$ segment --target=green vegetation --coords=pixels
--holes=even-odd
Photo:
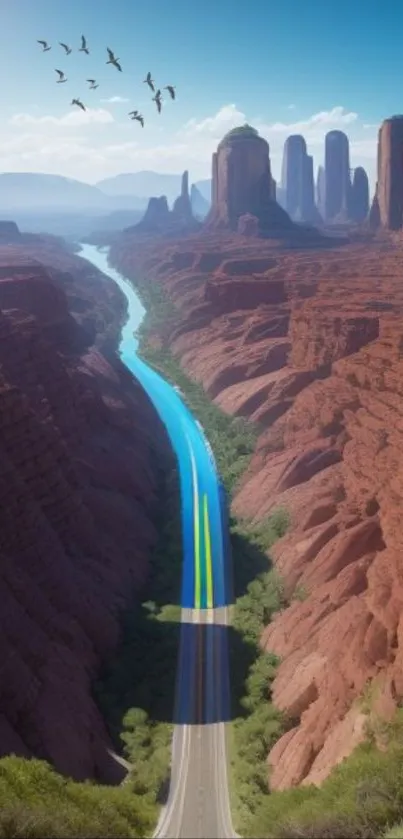
[[[192,412],[201,423],[214,453],[219,471],[228,493],[232,493],[236,484],[246,467],[254,450],[259,430],[257,426],[243,419],[229,416],[212,403],[200,384],[191,380],[182,369],[177,361],[166,347],[156,348],[147,342],[148,335],[155,330],[163,332],[174,319],[175,309],[159,287],[150,283],[136,284],[136,289],[147,311],[147,315],[137,333],[140,344],[140,353],[142,358],[169,381],[179,387],[186,402]]]
[[[114,788],[87,783],[76,783],[58,774],[44,761],[7,757],[0,760],[0,839],[15,837],[22,839],[47,839],[53,837],[76,837],[80,839],[94,839],[98,837],[142,837],[150,835],[155,815],[151,802],[122,787]]]
[[[224,142],[228,138],[241,136],[252,137],[260,136],[257,130],[248,124],[246,122],[244,125],[234,128],[228,132],[224,137]]]
[[[384,750],[380,751],[373,737],[358,747],[353,754],[335,769],[319,788],[313,786],[296,788],[266,796],[248,823],[246,835],[282,839],[316,839],[323,837],[330,839],[375,839],[380,836],[401,837],[403,833],[400,823],[403,818],[403,710],[398,710],[394,720],[384,729],[387,735]]]
[[[96,687],[97,700],[109,725],[111,735],[118,751],[124,743],[124,755],[132,767],[126,785],[137,794],[147,796],[155,805],[164,800],[168,785],[176,671],[180,624],[180,609],[179,602],[182,560],[179,499],[179,488],[176,472],[173,471],[167,480],[163,494],[165,500],[158,527],[159,539],[152,558],[151,572],[143,603],[137,602],[124,614],[120,646],[103,669]]]
[[[282,579],[275,569],[269,569],[269,562],[265,553],[287,530],[288,518],[284,510],[279,509],[266,521],[253,531],[250,525],[245,530],[249,549],[244,554],[246,560],[250,551],[254,549],[266,558],[266,569],[257,575],[248,585],[245,593],[236,598],[232,628],[242,641],[243,653],[236,649],[231,650],[231,680],[234,693],[234,704],[232,716],[234,720],[231,742],[231,764],[233,785],[232,796],[233,817],[237,831],[244,836],[249,821],[268,794],[266,758],[271,748],[287,728],[287,721],[271,702],[271,686],[279,663],[277,657],[262,650],[258,644],[263,627],[269,623],[274,613],[287,605]],[[235,536],[243,532],[239,524],[232,527],[235,573],[238,566],[239,558]]]

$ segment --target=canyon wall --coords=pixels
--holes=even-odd
[[[225,411],[258,422],[261,432],[256,452],[235,498],[232,509],[239,517],[264,518],[280,505],[291,515],[291,529],[273,548],[274,561],[286,581],[287,594],[300,593],[291,606],[278,615],[263,634],[262,644],[283,659],[274,683],[274,702],[293,719],[293,728],[277,743],[269,756],[272,788],[320,781],[364,737],[365,709],[359,698],[372,679],[373,708],[387,717],[403,696],[403,597],[402,574],[403,538],[400,524],[403,513],[403,290],[401,279],[403,252],[397,244],[358,244],[318,251],[283,250],[278,243],[218,236],[193,238],[164,249],[155,246],[136,251],[129,239],[116,245],[112,256],[118,267],[133,278],[139,270],[152,282],[161,284],[177,311],[176,323],[161,336],[190,376],[202,383],[209,396]]]
[[[114,650],[119,634],[119,613],[143,586],[147,576],[149,556],[158,536],[154,525],[158,504],[159,477],[167,451],[165,435],[148,398],[113,354],[125,310],[125,301],[118,288],[91,265],[62,249],[54,239],[34,237],[28,246],[0,246],[0,749],[0,753],[45,758],[59,771],[80,779],[117,780],[117,766],[106,751],[111,746],[101,717],[92,699],[91,686],[103,658]]]
[[[375,229],[382,228],[388,230],[400,230],[403,226],[403,115],[398,115],[385,120],[381,125],[378,135],[378,153],[376,190],[371,209],[370,224]]]

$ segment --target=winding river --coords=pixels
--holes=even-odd
[[[178,673],[175,704],[170,791],[155,834],[159,837],[235,837],[230,814],[227,771],[226,726],[230,713],[230,698],[227,627],[229,620],[228,606],[232,603],[231,569],[225,496],[212,451],[202,428],[176,390],[137,355],[138,342],[134,334],[144,317],[145,310],[129,281],[108,265],[108,251],[84,244],[79,254],[116,282],[126,298],[128,305],[128,319],[122,329],[119,354],[124,364],[143,386],[166,428],[177,458],[180,477],[183,558],[181,605],[181,636],[178,654]]]

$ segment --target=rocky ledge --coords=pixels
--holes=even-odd
[[[124,312],[124,299],[111,281],[52,239],[33,238],[29,243],[0,246],[0,709],[0,753],[47,758],[57,770],[75,777],[114,781],[117,767],[106,752],[110,745],[104,724],[91,696],[91,684],[102,658],[113,650],[119,636],[118,614],[145,581],[150,552],[157,538],[154,521],[157,508],[158,474],[167,448],[163,430],[146,396],[112,354]],[[97,347],[107,348],[109,362]]]
[[[263,635],[262,644],[283,659],[274,684],[274,702],[294,719],[294,726],[276,745],[269,756],[272,787],[280,789],[301,783],[320,782],[363,736],[365,716],[358,698],[371,679],[376,710],[388,717],[403,697],[403,587],[402,583],[403,447],[403,290],[401,279],[403,252],[401,244],[389,241],[360,243],[324,250],[286,250],[277,243],[234,237],[194,238],[165,247],[134,249],[128,239],[114,246],[113,261],[130,277],[140,269],[152,282],[161,284],[177,311],[176,325],[163,337],[188,373],[200,382],[222,410],[252,419],[261,429],[258,447],[234,502],[234,512],[242,517],[263,518],[281,504],[291,513],[292,528],[275,546],[274,557],[290,594],[298,588],[299,596],[290,608],[279,614]]]

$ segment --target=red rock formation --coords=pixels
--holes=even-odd
[[[201,225],[193,216],[188,184],[188,173],[186,170],[182,176],[181,193],[174,203],[172,211],[169,210],[168,203],[165,196],[158,198],[150,198],[146,212],[141,221],[133,227],[128,228],[124,233],[137,235],[148,234],[169,236],[185,234],[199,229]]]
[[[239,218],[247,214],[255,215],[258,219],[261,232],[267,232],[280,229],[291,229],[293,225],[288,215],[275,201],[275,186],[271,175],[268,143],[250,126],[245,125],[229,132],[220,143],[216,152],[213,156],[212,171],[212,206],[205,223],[206,229],[222,228],[236,230]]]
[[[255,237],[259,235],[259,221],[257,217],[248,213],[239,217],[237,227],[237,231],[239,235],[251,237]]]
[[[156,233],[164,231],[169,224],[170,218],[170,212],[166,196],[159,197],[150,197],[147,208],[144,216],[140,222],[132,228],[128,228],[126,232],[132,232],[130,231]]]
[[[375,229],[379,227],[391,230],[400,230],[403,226],[403,116],[394,116],[384,121],[379,131],[378,140],[378,170],[376,191],[370,217],[370,224]]]
[[[183,173],[181,184],[181,193],[175,201],[172,210],[172,216],[182,223],[190,224],[194,221],[189,193],[188,170]]]
[[[177,325],[163,336],[188,373],[200,382],[223,410],[255,420],[263,427],[256,452],[232,507],[238,516],[263,518],[280,505],[290,510],[292,529],[272,551],[290,595],[298,585],[304,596],[276,617],[263,634],[262,644],[283,658],[274,686],[274,701],[294,718],[294,727],[277,744],[269,756],[272,787],[281,788],[298,783],[320,782],[363,736],[365,716],[358,700],[368,680],[374,681],[374,709],[387,716],[403,698],[403,575],[402,562],[403,468],[402,245],[393,241],[358,243],[345,248],[316,251],[280,250],[278,243],[216,236],[135,252],[129,241],[114,249],[115,260],[129,276],[139,270],[163,286],[177,310]]]
[[[110,363],[83,336],[83,328],[69,314],[63,287],[69,290],[71,302],[88,313],[96,286],[97,303],[94,315],[100,341],[118,331],[119,317],[108,305],[117,291],[104,277],[102,284],[88,264],[39,239],[34,252],[54,264],[51,271],[39,264],[26,248],[0,249],[0,754],[34,755],[50,760],[58,770],[78,778],[114,779],[117,769],[107,754],[109,743],[104,724],[91,696],[91,683],[103,658],[116,645],[119,629],[118,614],[130,595],[145,582],[149,552],[157,539],[153,521],[156,510],[158,461],[163,461],[165,438],[153,409],[139,386],[132,382],[118,361]],[[85,285],[77,276],[87,276]]]

